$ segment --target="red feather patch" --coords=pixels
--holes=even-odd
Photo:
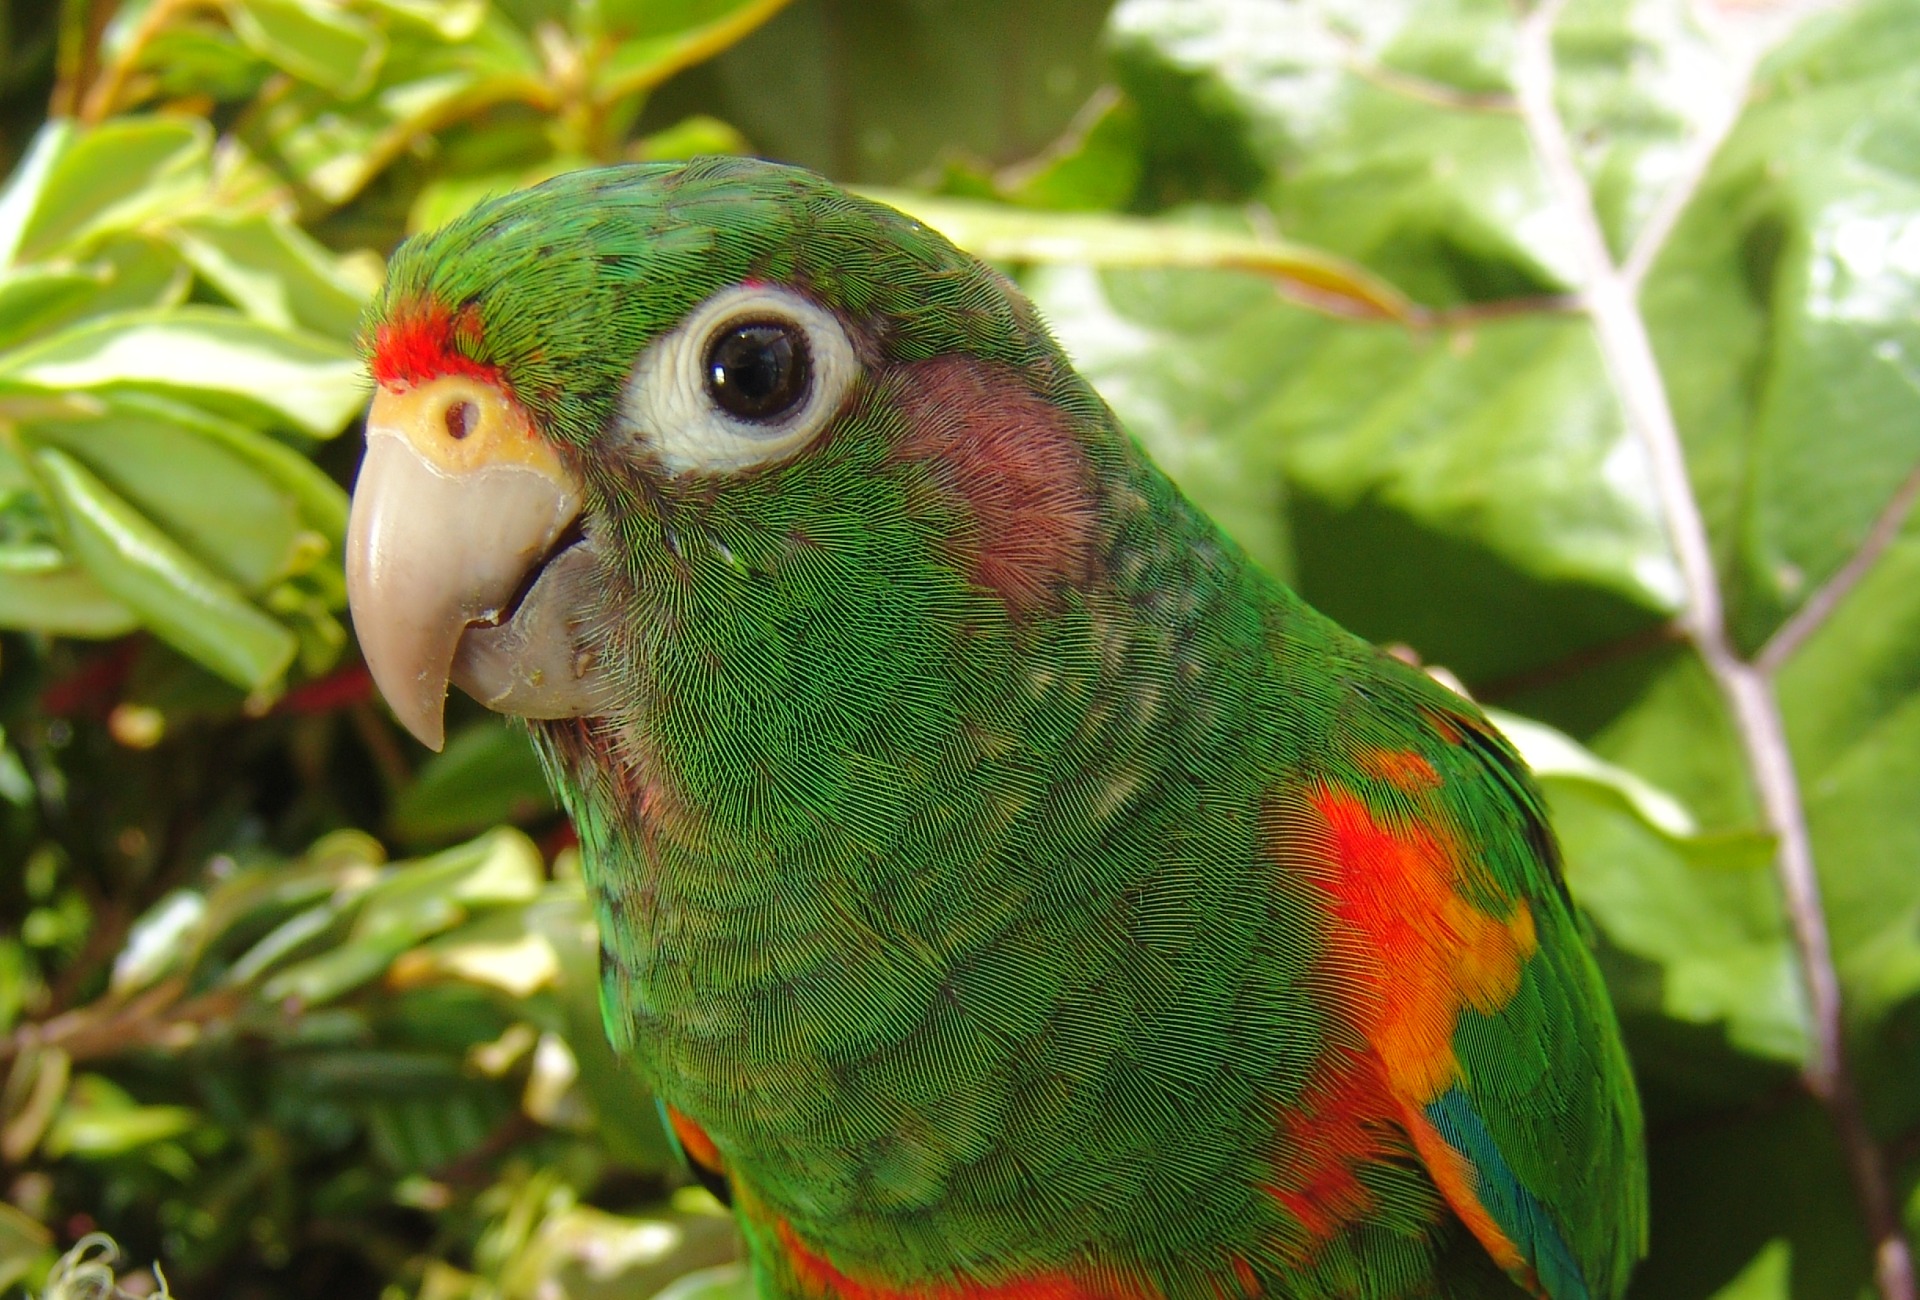
[[[1398,1130],[1399,1108],[1389,1094],[1377,1060],[1370,1055],[1338,1049],[1329,1059],[1326,1069],[1282,1118],[1283,1143],[1275,1161],[1275,1182],[1266,1189],[1303,1225],[1309,1249],[1373,1210],[1373,1198],[1357,1176],[1360,1166],[1410,1149]]]
[[[912,427],[896,454],[933,465],[938,480],[964,503],[976,526],[967,558],[971,580],[997,594],[1015,616],[1046,606],[1061,586],[1086,580],[1093,566],[1099,508],[1084,451],[1065,413],[1027,387],[1013,370],[963,357],[941,357],[904,367],[899,375],[902,406]]]
[[[1481,871],[1455,831],[1432,817],[1378,815],[1355,791],[1325,784],[1274,801],[1267,841],[1278,864],[1301,873],[1325,894],[1338,933],[1329,965],[1348,991],[1349,1009],[1375,1063],[1359,1095],[1365,1106],[1397,1109],[1395,1118],[1447,1202],[1502,1267],[1516,1273],[1526,1266],[1519,1252],[1478,1199],[1471,1170],[1428,1121],[1424,1108],[1463,1077],[1452,1043],[1458,1017],[1469,1008],[1491,1015],[1514,995],[1537,942],[1532,912],[1523,898],[1514,899],[1504,915],[1489,914],[1471,901]],[[1376,750],[1361,760],[1364,770],[1411,793],[1427,785],[1431,765],[1411,754]],[[1352,1213],[1336,1168],[1322,1178],[1322,1205]],[[1342,1157],[1358,1144],[1350,1138],[1331,1144]],[[1311,1231],[1316,1222],[1290,1203]]]
[[[462,340],[477,340],[480,330],[477,313],[471,306],[453,314],[441,303],[430,301],[397,308],[375,329],[370,367],[375,382],[385,387],[406,388],[444,375],[459,374],[495,384],[503,382],[496,367],[474,361],[460,346]]]
[[[807,1294],[826,1300],[1153,1300],[1149,1295],[1096,1286],[1062,1272],[1045,1272],[997,1283],[961,1281],[905,1287],[854,1280],[807,1247],[784,1220],[776,1223],[776,1231],[796,1279]]]

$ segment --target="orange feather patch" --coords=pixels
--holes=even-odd
[[[665,1110],[670,1125],[688,1159],[710,1171],[724,1175],[726,1171],[724,1163],[715,1145],[706,1132],[676,1108],[666,1105]]]
[[[1378,817],[1357,794],[1325,785],[1279,804],[1270,839],[1276,859],[1324,891],[1337,928],[1329,963],[1352,994],[1349,1011],[1370,1052],[1371,1068],[1337,1060],[1325,1083],[1309,1093],[1282,1129],[1295,1154],[1282,1157],[1286,1185],[1271,1189],[1318,1241],[1370,1208],[1353,1167],[1394,1147],[1379,1136],[1384,1121],[1410,1142],[1443,1197],[1498,1264],[1512,1272],[1527,1272],[1521,1253],[1480,1202],[1471,1164],[1444,1140],[1423,1108],[1463,1078],[1452,1044],[1458,1017],[1469,1008],[1491,1015],[1511,1000],[1537,941],[1532,913],[1524,899],[1515,899],[1505,916],[1489,915],[1466,896],[1485,897],[1475,865],[1451,830],[1425,819]],[[1410,795],[1437,787],[1439,775],[1420,755],[1374,751],[1360,757],[1362,771]]]
[[[1409,793],[1417,793],[1438,788],[1441,779],[1430,761],[1417,752],[1374,748],[1361,751],[1356,758],[1357,765],[1368,775]]]
[[[1504,1006],[1518,988],[1522,968],[1537,946],[1533,917],[1524,900],[1516,899],[1507,917],[1493,917],[1472,904],[1461,889],[1475,869],[1450,830],[1414,819],[1395,825],[1378,819],[1356,794],[1324,787],[1309,797],[1311,827],[1305,841],[1326,857],[1311,879],[1329,894],[1333,914],[1348,937],[1340,956],[1365,993],[1358,1007],[1360,1028],[1381,1059],[1391,1094],[1405,1102],[1424,1107],[1462,1077],[1451,1043],[1458,1015],[1467,1008],[1490,1014]]]

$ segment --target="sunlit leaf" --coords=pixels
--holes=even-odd
[[[197,1112],[185,1107],[140,1105],[123,1089],[97,1073],[76,1076],[44,1143],[49,1154],[56,1157],[69,1154],[83,1158],[103,1158],[119,1156],[186,1133],[200,1122]]]
[[[1754,105],[1740,120],[1653,267],[1643,299],[1725,585],[1733,631],[1750,652],[1846,562],[1920,460],[1920,156],[1911,115],[1902,106],[1920,83],[1920,32],[1910,5],[1895,0],[1824,18],[1772,59],[1756,87]]]
[[[738,42],[786,5],[789,0],[706,0],[693,4],[634,4],[627,0],[613,0],[600,6],[603,21],[623,38],[599,66],[596,93],[606,101],[647,90]]]
[[[1180,224],[1104,215],[1051,213],[1005,206],[926,198],[889,191],[875,195],[930,225],[978,256],[997,261],[1080,264],[1103,267],[1165,267],[1250,271],[1268,277],[1306,301],[1354,315],[1406,318],[1413,308],[1393,287],[1365,270],[1311,247],[1257,237],[1220,225]]]
[[[269,687],[281,677],[295,652],[294,638],[286,629],[244,599],[230,583],[205,568],[77,460],[50,447],[34,456],[60,515],[73,556],[107,592],[138,613],[157,634],[239,686],[256,689]]]
[[[248,46],[278,67],[337,96],[350,98],[366,89],[386,49],[378,29],[345,7],[311,0],[239,0],[228,8],[234,28]]]
[[[0,374],[61,389],[130,385],[188,396],[206,395],[233,400],[273,413],[315,437],[333,436],[367,397],[360,363],[348,347],[308,334],[275,328],[215,309],[190,307],[163,313],[128,313],[87,322],[0,358]]]
[[[39,188],[30,215],[23,218],[15,257],[31,259],[78,248],[108,232],[128,230],[191,202],[205,186],[213,133],[203,121],[178,118],[134,118],[110,123],[63,137],[65,142]]]
[[[252,317],[276,326],[307,331],[348,342],[354,337],[366,297],[357,284],[341,273],[327,253],[295,227],[266,216],[234,218],[207,217],[180,223],[172,235],[193,267]]]

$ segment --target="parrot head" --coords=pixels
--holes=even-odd
[[[649,644],[670,637],[693,674],[779,647],[780,664],[760,663],[761,681],[778,687],[783,673],[857,684],[880,644],[912,648],[914,619],[1018,621],[1089,570],[1095,543],[1097,461],[1120,453],[1104,408],[1072,371],[1024,302],[998,276],[913,220],[800,170],[742,158],[581,171],[488,203],[399,249],[363,334],[375,390],[349,528],[347,586],[356,628],[375,681],[407,729],[438,749],[450,680],[496,711],[538,719],[615,716],[634,702]]]

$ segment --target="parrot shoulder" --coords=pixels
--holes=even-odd
[[[1615,1300],[1645,1245],[1646,1197],[1638,1106],[1612,1012],[1561,877],[1559,850],[1538,788],[1515,750],[1472,704],[1416,670],[1379,654],[1349,682],[1356,705],[1333,723],[1319,770],[1276,791],[1268,805],[1270,852],[1320,891],[1335,927],[1328,960],[1339,995],[1374,1059],[1411,1146],[1449,1207],[1511,1278],[1546,1300]]]

